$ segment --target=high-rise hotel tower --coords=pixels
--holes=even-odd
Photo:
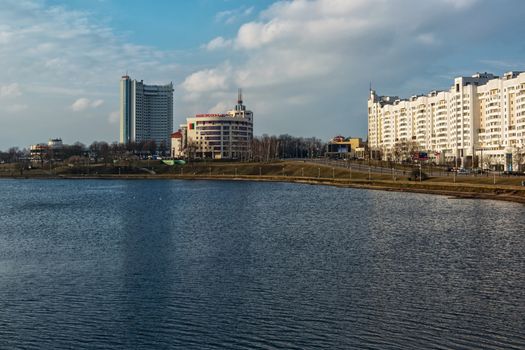
[[[120,81],[120,142],[125,143],[147,141],[155,141],[159,146],[162,142],[166,147],[170,148],[170,138],[173,128],[173,84],[161,85],[146,85],[141,81],[133,80],[125,74]]]

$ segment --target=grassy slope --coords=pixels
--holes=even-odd
[[[520,186],[525,177],[496,177],[496,185],[493,184],[493,178],[485,176],[456,176],[456,184],[452,175],[445,177],[434,177],[422,182],[408,181],[407,177],[399,177],[394,180],[390,174],[372,174],[372,181],[368,180],[368,173],[352,171],[346,169],[299,161],[289,161],[268,163],[208,162],[189,163],[183,166],[167,166],[158,161],[143,161],[132,164],[123,163],[115,167],[102,165],[81,166],[73,168],[65,166],[56,167],[51,172],[47,169],[34,169],[24,172],[23,177],[53,177],[58,176],[69,177],[140,178],[228,179],[264,180],[269,181],[288,181],[325,184],[349,187],[357,187],[454,195],[465,197],[490,198],[525,202],[525,187]],[[2,164],[0,168],[0,176],[12,177],[19,176],[19,172],[11,165]],[[151,175],[139,168],[146,168],[154,170],[157,174]]]

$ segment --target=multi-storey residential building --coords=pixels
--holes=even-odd
[[[246,109],[243,103],[241,91],[239,89],[238,101],[234,109],[222,114],[198,114],[193,117],[187,118],[186,126],[180,129],[185,136],[186,155],[214,159],[240,159],[247,156],[249,151],[251,142],[253,138],[253,112]]]
[[[133,80],[127,75],[122,77],[120,84],[120,142],[124,143],[148,141],[155,141],[159,146],[162,142],[169,149],[171,139],[170,138],[173,128],[173,87],[172,83],[165,85],[146,85],[141,81]]]
[[[396,148],[401,143],[411,143],[421,150],[425,150],[436,156],[439,161],[454,161],[459,165],[467,167],[482,163],[487,166],[512,168],[512,154],[525,151],[525,73],[509,72],[500,78],[488,73],[476,74],[471,77],[456,77],[454,83],[448,91],[433,91],[426,95],[417,95],[407,99],[400,99],[396,96],[379,96],[371,89],[368,101],[368,140],[370,149],[380,151],[384,159],[392,158]]]

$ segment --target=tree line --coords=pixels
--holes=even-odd
[[[133,143],[123,144],[116,142],[109,144],[103,141],[95,141],[88,146],[80,142],[76,142],[71,145],[64,145],[56,148],[50,147],[36,156],[43,161],[54,160],[59,161],[77,158],[86,157],[94,158],[97,163],[99,159],[103,159],[107,162],[116,159],[122,159],[131,155],[139,157],[144,157],[157,154],[164,156],[169,154],[169,148],[163,143],[157,145],[155,141],[132,142]],[[7,151],[0,151],[0,162],[7,163],[12,163],[29,158],[31,154],[30,150],[27,148],[10,147]]]
[[[278,159],[291,158],[314,158],[323,156],[328,145],[319,139],[314,137],[305,138],[301,137],[296,137],[286,134],[277,136],[264,134],[263,136],[255,137],[251,140],[247,158],[248,161],[263,161],[267,162]]]
[[[59,148],[50,148],[40,154],[36,160],[45,161],[65,161],[76,162],[83,158],[89,158],[96,162],[102,161],[108,163],[114,160],[127,159],[131,157],[144,158],[154,155],[169,156],[171,151],[164,143],[158,144],[154,141],[133,142],[126,144],[116,142],[110,143],[102,141],[95,141],[88,146],[80,142],[69,145],[65,144]],[[265,134],[261,136],[256,136],[246,144],[245,150],[238,160],[242,161],[267,162],[285,158],[314,158],[323,156],[326,150],[327,144],[315,137],[296,137],[286,134],[277,136]],[[26,148],[11,147],[5,152],[0,151],[0,162],[7,163],[13,163],[22,160],[29,160],[30,150]],[[187,158],[195,158],[196,154],[192,149],[192,145],[187,145]]]

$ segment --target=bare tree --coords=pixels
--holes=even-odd
[[[513,147],[512,160],[514,167],[513,165],[513,170],[522,172],[524,168],[525,158],[525,149],[522,147],[515,147],[514,149]]]

